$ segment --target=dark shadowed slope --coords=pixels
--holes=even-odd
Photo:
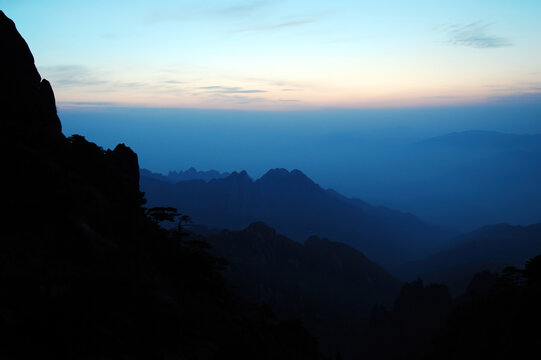
[[[440,252],[425,259],[406,264],[395,273],[402,275],[405,279],[420,276],[428,280],[447,284],[453,293],[458,294],[463,292],[474,274],[484,270],[499,271],[508,266],[523,266],[526,261],[532,257],[541,253],[541,223],[528,226],[514,226],[503,224],[500,225],[487,226],[465,235],[459,237],[453,241],[454,246],[447,250]]]
[[[4,209],[0,237],[0,358],[11,359],[241,359],[318,358],[317,343],[298,322],[270,323],[265,312],[238,299],[217,271],[218,262],[200,248],[180,244],[178,233],[169,234],[146,217],[142,206],[144,199],[139,190],[139,171],[137,155],[123,144],[106,151],[78,135],[67,139],[62,135],[52,90],[48,82],[40,78],[27,45],[17,31],[13,22],[0,11],[0,111],[4,190],[2,199]]]
[[[470,281],[465,292],[453,300],[443,284],[430,284],[425,287],[420,279],[404,286],[392,309],[388,310],[381,306],[375,307],[371,314],[369,327],[360,347],[363,351],[362,359],[515,359],[530,358],[538,353],[541,315],[539,304],[541,297],[541,256],[537,256],[527,262],[523,270],[512,267],[507,268],[499,275],[486,271],[476,274]]]
[[[375,306],[370,315],[369,325],[365,334],[360,340],[359,349],[362,354],[359,358],[364,359],[384,360],[395,359],[425,359],[425,355],[431,350],[431,341],[438,330],[445,326],[453,301],[445,285],[437,284],[430,284],[424,285],[422,280],[416,280],[403,286],[390,311],[384,306]]]
[[[240,295],[253,302],[270,305],[280,318],[300,317],[310,331],[320,339],[322,348],[327,354],[336,354],[339,350],[344,355],[353,355],[357,349],[357,342],[365,326],[371,307],[377,304],[390,304],[399,292],[400,283],[381,267],[368,259],[361,253],[346,245],[315,237],[311,237],[302,245],[281,235],[262,223],[254,223],[240,232],[223,231],[218,234],[209,236],[205,239],[212,247],[211,251],[213,255],[225,258],[229,265],[224,274],[237,288]]]
[[[190,215],[196,223],[219,228],[241,229],[256,221],[263,221],[287,236],[297,241],[302,242],[312,235],[322,236],[351,245],[379,263],[388,265],[425,256],[436,249],[441,243],[441,233],[412,215],[381,207],[373,206],[359,200],[346,198],[331,190],[324,190],[299,170],[272,169],[255,182],[244,172],[235,172],[226,178],[208,181],[188,181],[172,184],[143,176],[141,180],[141,187],[152,205],[172,204],[182,212]]]

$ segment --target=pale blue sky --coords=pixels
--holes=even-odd
[[[501,98],[537,101],[541,88],[541,0],[412,1],[385,0],[377,1],[208,1],[0,0],[0,8],[13,20],[33,51],[39,71],[52,82],[60,107],[79,106],[84,103],[99,105],[108,103],[132,106],[245,109],[260,110],[335,107],[380,107],[449,105],[494,102]]]

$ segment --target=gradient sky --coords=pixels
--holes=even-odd
[[[328,1],[184,1],[160,0],[147,1],[75,0],[0,0],[0,8],[13,20],[33,51],[40,74],[51,81],[60,107],[123,105],[130,106],[265,110],[276,109],[353,108],[454,105],[507,102],[539,102],[541,90],[541,0],[474,0],[436,1],[432,0]]]

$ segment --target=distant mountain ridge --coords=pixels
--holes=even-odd
[[[226,177],[231,174],[227,172],[222,173],[215,170],[199,171],[196,168],[192,167],[187,170],[173,171],[169,171],[167,175],[164,175],[160,173],[155,173],[149,170],[145,169],[139,169],[142,176],[150,177],[154,178],[158,180],[167,181],[173,183],[183,181],[196,180],[200,180],[209,181],[213,179],[217,179]]]
[[[443,235],[438,229],[429,225],[412,215],[383,207],[373,206],[360,200],[349,199],[331,190],[324,190],[299,170],[272,169],[254,182],[245,171],[235,172],[225,178],[206,181],[199,180],[185,181],[174,184],[141,175],[141,186],[151,206],[171,205],[177,207],[179,211],[192,217],[195,222],[217,228],[241,229],[256,221],[263,221],[281,233],[299,242],[303,242],[311,236],[316,235],[347,244],[363,252],[370,258],[381,264],[388,265],[426,256],[437,248]]]
[[[503,133],[502,132],[478,130],[471,130],[467,131],[457,132],[430,138],[417,142],[418,145],[429,146],[463,147],[470,148],[494,148],[502,150],[507,150],[515,148],[522,149],[528,147],[541,148],[541,134],[524,135]]]
[[[527,260],[541,253],[541,223],[525,226],[515,226],[504,224],[486,226],[467,234],[462,235],[453,240],[449,248],[421,260],[405,264],[397,273],[403,274],[405,279],[410,279],[420,276],[429,281],[444,283],[456,294],[462,293],[473,275],[484,270],[500,271],[507,266],[523,267]]]

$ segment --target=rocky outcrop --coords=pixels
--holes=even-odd
[[[3,35],[0,39],[0,67],[2,71],[1,89],[2,93],[0,110],[3,114],[2,125],[2,134],[18,137],[47,138],[61,136],[61,125],[56,111],[55,100],[51,85],[47,80],[41,78],[34,64],[34,59],[28,45],[18,32],[14,23],[0,10],[0,31]]]
[[[0,136],[3,158],[3,213],[0,231],[0,359],[205,359],[234,358],[238,359],[319,358],[316,341],[297,323],[270,324],[267,313],[237,298],[217,271],[218,261],[202,249],[180,241],[182,234],[168,233],[145,216],[143,195],[139,190],[139,171],[137,155],[123,143],[112,150],[105,150],[78,135],[65,138],[62,133],[50,84],[40,77],[26,43],[18,33],[12,21],[0,12],[0,117],[2,126]]]

